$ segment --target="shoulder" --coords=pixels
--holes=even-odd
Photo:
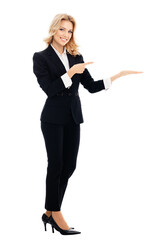
[[[48,53],[48,47],[43,50],[39,51],[38,51],[33,54],[33,59],[36,58],[44,58]]]
[[[36,52],[35,52],[32,57],[32,59],[34,63],[34,64],[41,65],[42,66],[47,65],[46,54],[45,55],[45,50],[40,51]]]
[[[41,57],[45,55],[44,50],[43,51],[39,51],[34,53],[33,56],[33,57],[36,56],[40,56],[38,57],[42,56]]]
[[[42,65],[46,65],[47,63],[47,59],[46,55],[47,55],[45,50],[43,50],[41,51],[35,52],[32,57],[34,63]]]
[[[32,58],[34,62],[35,63],[36,62],[40,62],[38,61],[43,62],[45,62],[44,57],[42,53],[42,51],[38,52],[35,52],[32,57]]]

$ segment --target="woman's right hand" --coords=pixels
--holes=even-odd
[[[88,62],[86,63],[82,63],[76,64],[73,66],[72,67],[75,74],[80,74],[84,72],[86,65],[94,63],[92,62]]]
[[[73,65],[68,71],[69,72],[67,72],[70,78],[75,74],[80,74],[84,72],[86,65],[94,63],[92,62],[88,62],[86,63],[81,63]]]

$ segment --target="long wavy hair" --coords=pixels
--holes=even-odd
[[[60,27],[61,22],[62,20],[66,20],[70,21],[73,25],[73,32],[70,40],[65,46],[67,50],[71,55],[76,56],[77,54],[80,55],[80,52],[78,50],[79,45],[76,44],[75,39],[74,33],[75,33],[76,26],[76,22],[74,18],[70,15],[63,13],[65,14],[57,14],[53,19],[49,28],[49,36],[42,41],[46,42],[47,46],[51,43],[52,43],[54,34],[57,32]]]

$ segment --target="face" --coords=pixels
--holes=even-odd
[[[60,26],[60,27],[54,36],[53,39],[54,44],[60,47],[64,47],[70,40],[72,36],[73,29],[73,25],[70,21],[66,20],[62,20]]]

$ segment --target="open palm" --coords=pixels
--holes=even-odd
[[[120,74],[120,76],[124,76],[129,74],[133,74],[144,73],[142,72],[135,71],[129,70],[124,70],[126,71],[121,71]]]

